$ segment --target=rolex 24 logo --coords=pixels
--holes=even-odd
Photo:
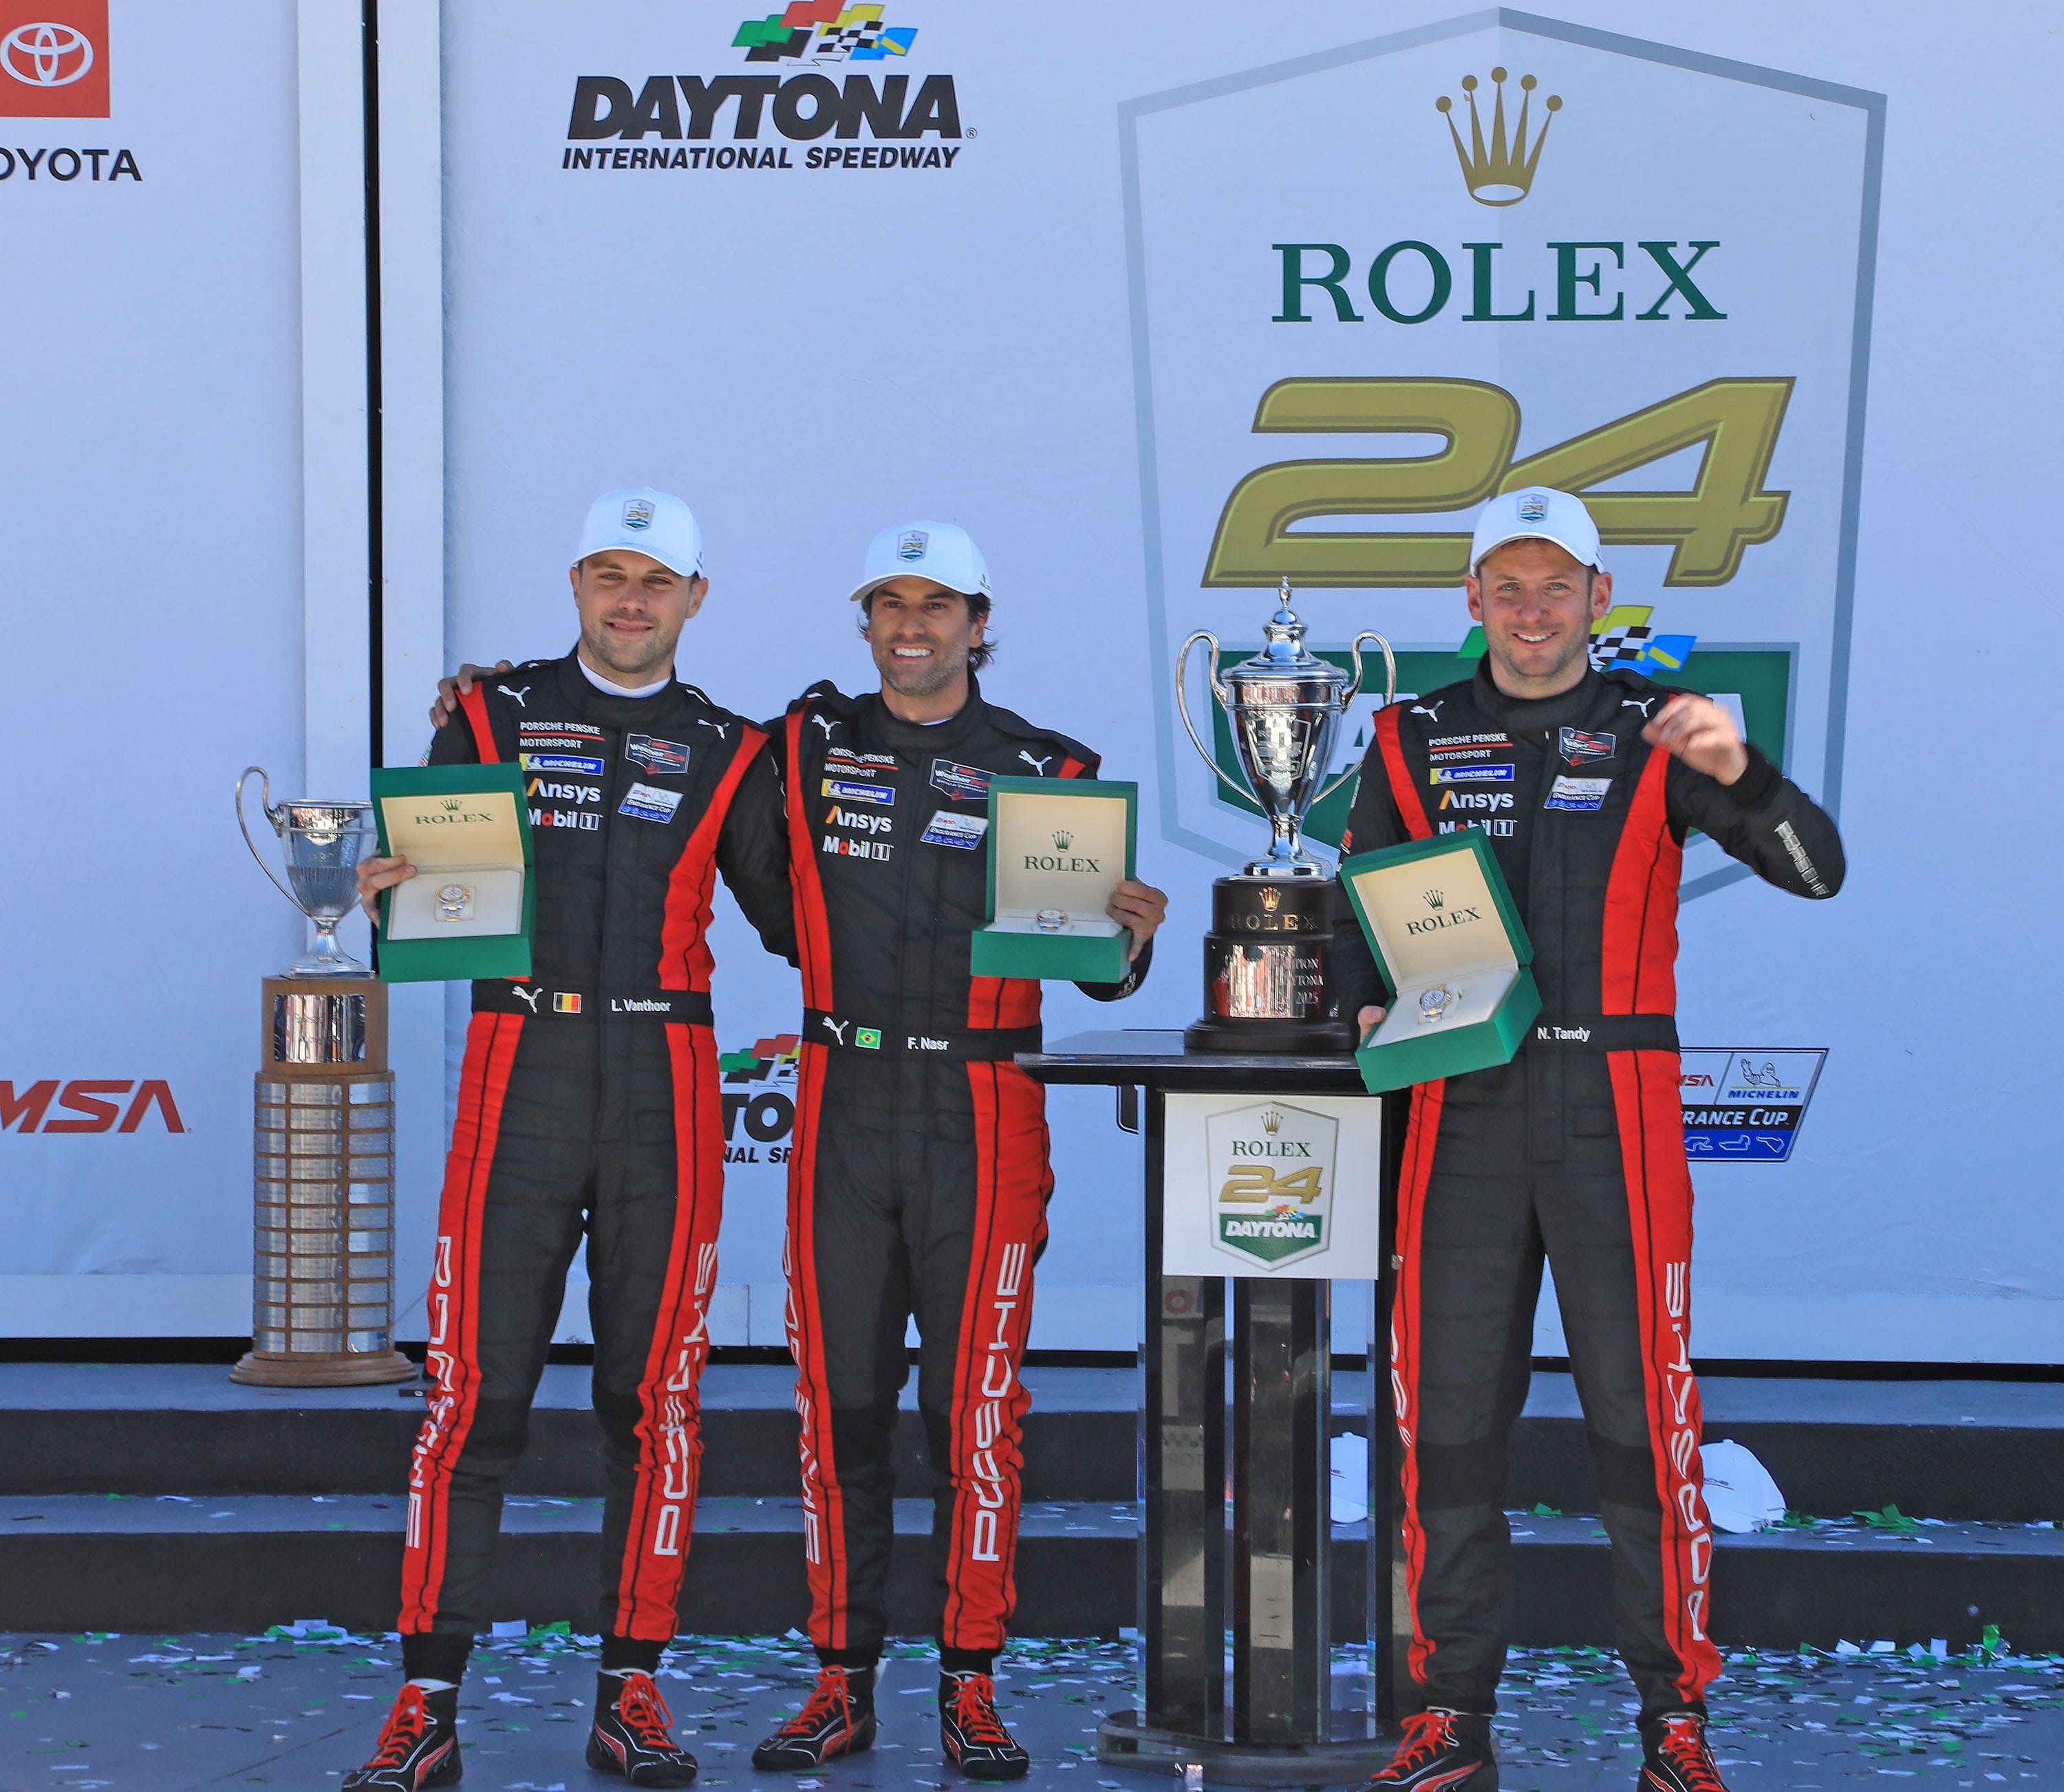
[[[1328,1242],[1337,1130],[1336,1120],[1283,1102],[1263,1102],[1230,1109],[1206,1119],[1207,1173],[1211,1186],[1213,1246],[1272,1269],[1323,1250]]]

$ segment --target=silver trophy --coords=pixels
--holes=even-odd
[[[268,775],[259,766],[247,767],[236,783],[236,805],[240,828],[260,868],[316,926],[316,939],[312,949],[281,973],[290,977],[370,977],[371,969],[345,953],[336,940],[336,929],[357,903],[356,866],[374,836],[371,805],[365,801],[288,800],[276,806],[271,799]],[[261,805],[283,847],[288,882],[283,884],[255,844],[245,818],[244,789],[253,774],[261,779]]]
[[[1352,676],[1311,653],[1304,644],[1304,626],[1291,610],[1288,578],[1279,586],[1279,609],[1264,630],[1266,644],[1260,654],[1220,675],[1220,642],[1207,630],[1191,634],[1178,655],[1177,704],[1191,742],[1219,779],[1237,795],[1256,800],[1272,824],[1272,842],[1268,856],[1246,864],[1246,876],[1328,877],[1330,869],[1306,852],[1301,839],[1304,816],[1355,773],[1352,767],[1320,787],[1343,716],[1364,685],[1362,643],[1373,641],[1381,649],[1386,668],[1385,706],[1395,697],[1396,670],[1391,646],[1381,634],[1364,630],[1352,642]],[[1199,734],[1187,708],[1184,672],[1187,653],[1200,641],[1210,643],[1210,688],[1230,723],[1236,751],[1252,789],[1244,790],[1224,773]]]
[[[1239,797],[1252,797],[1269,819],[1272,836],[1267,856],[1248,861],[1240,875],[1218,879],[1213,886],[1212,927],[1205,940],[1206,1015],[1185,1033],[1191,1049],[1265,1052],[1350,1049],[1353,1028],[1339,1018],[1326,977],[1335,880],[1330,868],[1304,848],[1303,824],[1310,810],[1355,775],[1352,767],[1322,783],[1344,713],[1364,686],[1363,644],[1371,641],[1381,649],[1386,669],[1385,706],[1395,698],[1395,660],[1388,641],[1372,630],[1359,633],[1350,646],[1352,675],[1308,651],[1285,578],[1260,654],[1220,675],[1219,640],[1201,630],[1185,641],[1177,661],[1177,704],[1187,732],[1215,776]],[[1244,789],[1223,771],[1201,737],[1187,708],[1185,675],[1187,654],[1200,640],[1210,643],[1210,689],[1228,717],[1236,752],[1251,788]]]

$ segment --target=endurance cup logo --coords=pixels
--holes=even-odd
[[[1210,628],[1232,647],[1258,634],[1268,593],[1287,575],[1324,657],[1365,626],[1392,638],[1407,702],[1470,675],[1483,649],[1461,594],[1473,514],[1493,494],[1545,485],[1583,493],[1600,526],[1618,606],[1594,631],[1594,658],[1711,695],[1832,811],[1839,803],[1876,211],[1882,97],[1504,10],[1133,100],[1120,107],[1151,621],[1158,664],[1192,628]],[[1249,853],[1256,823],[1209,774],[1180,763],[1167,674],[1153,679],[1166,837],[1230,860]],[[1748,874],[1700,838],[1686,851],[1687,897]],[[1345,787],[1312,813],[1312,836],[1337,840],[1352,792]],[[1366,698],[1340,732],[1351,765],[1369,741]]]
[[[1335,1173],[1337,1121],[1280,1101],[1259,1103],[1211,1116],[1206,1120],[1207,1174],[1212,1193],[1211,1221],[1215,1246],[1275,1269],[1326,1249]]]
[[[916,26],[885,25],[883,5],[837,5],[835,0],[798,0],[783,12],[743,22],[729,46],[743,50],[748,72],[701,74],[581,75],[576,79],[561,167],[570,171],[950,170],[960,157],[964,136],[953,76],[945,73],[878,72],[909,61],[918,33]],[[838,77],[817,70],[834,66],[847,70]]]

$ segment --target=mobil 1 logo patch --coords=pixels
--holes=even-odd
[[[635,732],[626,738],[625,756],[647,772],[675,775],[687,771],[690,750],[685,744]]]
[[[1693,1161],[1707,1162],[1781,1162],[1788,1160],[1828,1053],[1824,1048],[1687,1049],[1681,1053],[1680,1088],[1686,1151]]]
[[[1559,774],[1554,780],[1543,806],[1546,810],[1571,811],[1595,811],[1600,809],[1611,781],[1608,777],[1578,777]]]

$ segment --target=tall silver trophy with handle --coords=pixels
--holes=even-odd
[[[1213,884],[1212,926],[1204,941],[1206,1014],[1185,1030],[1186,1049],[1199,1051],[1312,1053],[1350,1051],[1356,1041],[1352,1017],[1340,1017],[1327,970],[1337,883],[1330,867],[1306,850],[1302,832],[1309,811],[1354,775],[1352,768],[1322,783],[1346,710],[1364,687],[1363,643],[1373,642],[1384,654],[1386,705],[1395,697],[1395,661],[1388,641],[1370,630],[1358,634],[1351,646],[1352,675],[1312,654],[1304,644],[1305,626],[1292,612],[1286,578],[1260,653],[1221,674],[1219,642],[1207,630],[1191,634],[1179,654],[1175,677],[1179,711],[1194,746],[1228,789],[1258,803],[1272,826],[1268,852]],[[1184,675],[1188,653],[1201,641],[1210,645],[1209,687],[1229,723],[1234,749],[1250,787],[1244,789],[1220,767],[1190,715]]]
[[[237,780],[239,828],[262,870],[316,928],[314,947],[263,985],[260,1066],[255,1081],[253,1347],[230,1373],[237,1382],[275,1386],[353,1385],[406,1379],[414,1369],[393,1347],[394,1077],[386,1065],[386,986],[339,947],[335,932],[356,903],[356,868],[375,837],[371,805],[365,801],[272,800],[268,775],[254,765]],[[263,811],[283,846],[284,883],[260,852],[245,816],[244,790],[252,775],[260,778]]]
[[[373,836],[371,806],[368,802],[289,799],[276,805],[271,799],[268,775],[261,767],[247,767],[236,784],[238,821],[248,847],[268,878],[316,925],[317,938],[312,948],[282,974],[298,977],[370,977],[371,968],[346,955],[336,940],[336,929],[357,904],[356,865]],[[244,791],[251,775],[261,779],[261,807],[282,844],[288,882],[281,882],[255,844],[245,815]]]

